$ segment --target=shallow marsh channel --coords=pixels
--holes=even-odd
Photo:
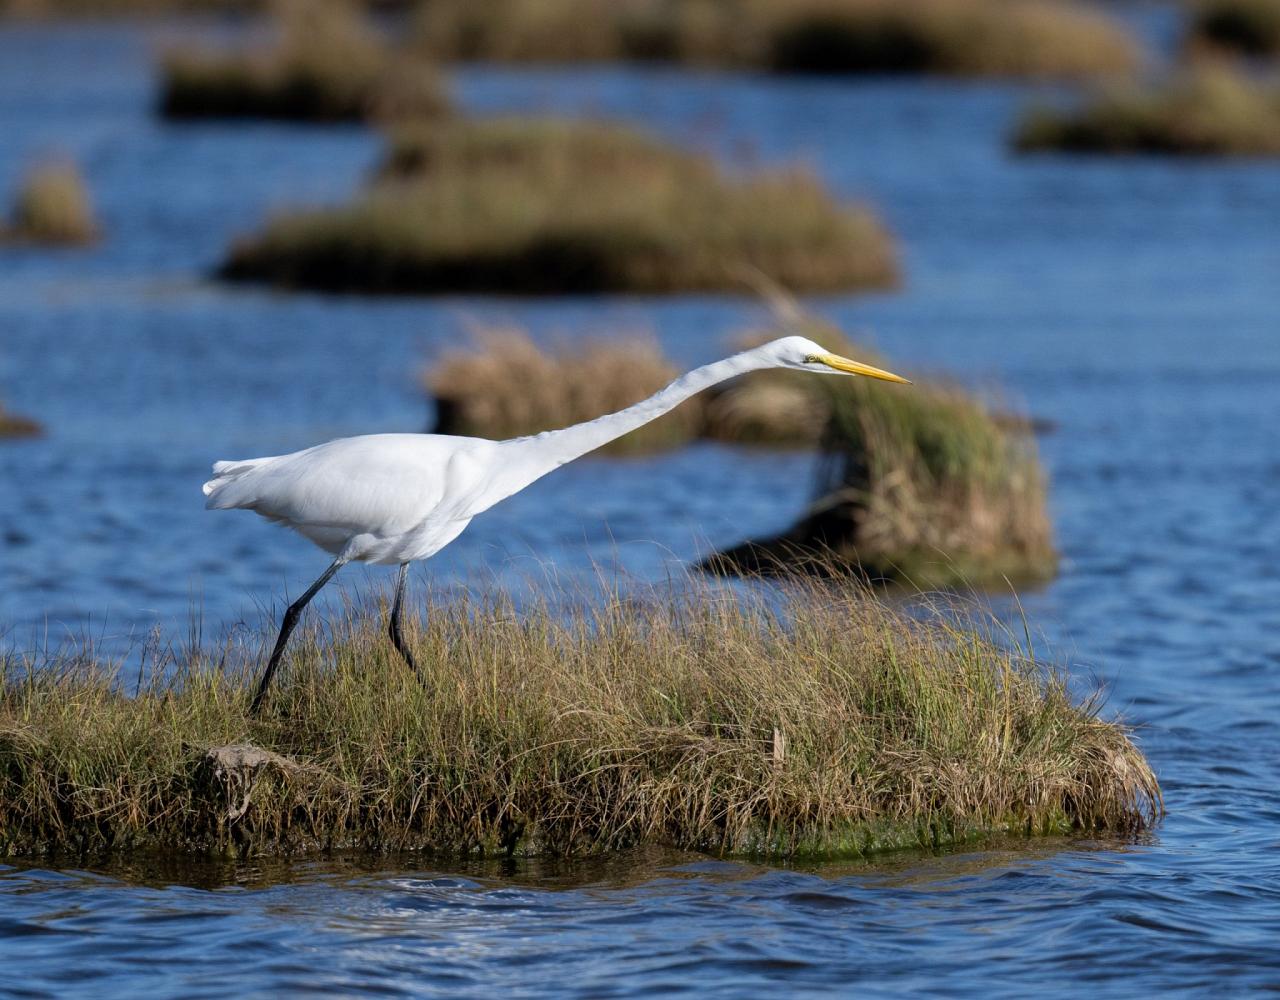
[[[216,865],[141,859],[94,871],[12,861],[0,867],[0,953],[8,996],[383,993],[393,995],[756,993],[778,984],[791,992],[936,990],[959,996],[1056,988],[1116,997],[1165,990],[1280,987],[1280,303],[1280,169],[1270,163],[1012,156],[1004,141],[1029,91],[1016,85],[895,80],[844,82],[634,69],[474,70],[457,73],[456,92],[468,110],[604,113],[766,162],[807,158],[840,195],[870,199],[902,239],[906,285],[900,292],[817,301],[824,314],[869,338],[899,370],[946,372],[974,385],[994,384],[1057,429],[1041,439],[1063,565],[1058,581],[1020,601],[1045,648],[1133,723],[1164,790],[1169,818],[1141,843],[1044,840],[861,863],[765,866],[654,851],[583,861],[434,866],[414,857]],[[671,356],[690,365],[725,353],[725,338],[764,316],[748,297],[379,300],[279,294],[205,280],[233,235],[255,228],[272,207],[345,199],[377,160],[377,139],[363,128],[162,123],[153,113],[152,27],[119,24],[0,27],[0,189],[9,191],[33,157],[62,151],[77,159],[96,200],[106,238],[88,251],[0,251],[0,399],[45,423],[47,437],[0,446],[0,637],[23,649],[85,636],[110,655],[141,647],[153,626],[184,637],[194,609],[206,636],[259,627],[269,602],[302,590],[323,564],[314,549],[249,517],[205,514],[198,488],[211,459],[277,453],[340,435],[425,426],[420,366],[463,332],[466,317],[520,322],[539,333],[651,329]],[[601,564],[650,581],[707,549],[785,528],[808,497],[813,458],[702,445],[652,458],[579,462],[486,514],[430,568],[435,583],[511,582],[546,573],[589,579]],[[351,573],[351,593],[386,584],[382,575]]]

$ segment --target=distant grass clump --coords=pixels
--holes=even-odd
[[[3,404],[0,404],[0,438],[29,437],[39,436],[43,430],[40,424],[34,420],[8,411]]]
[[[237,13],[257,10],[266,5],[265,0],[0,0],[0,16],[42,18],[48,17],[77,18],[129,17],[195,13]]]
[[[1119,26],[1101,14],[1083,8],[1040,0],[801,0],[795,3],[772,4],[779,12],[773,25],[770,61],[775,70],[798,72],[909,72],[967,76],[1022,77],[1078,77],[1124,73],[1136,66],[1138,49]]]
[[[561,175],[577,177],[603,174],[615,179],[696,175],[707,178],[716,173],[710,161],[690,153],[637,128],[612,122],[532,117],[497,117],[493,118],[401,123],[391,131],[388,151],[379,173],[384,180],[431,179],[438,176],[476,171],[508,171],[536,179]]]
[[[1280,156],[1280,85],[1250,79],[1216,67],[1160,85],[1131,85],[1106,91],[1076,109],[1035,108],[1025,116],[1014,137],[1017,148],[1026,151],[1051,150],[1098,153],[1152,153],[1215,156]]]
[[[560,428],[621,410],[660,391],[681,373],[651,338],[637,336],[596,340],[551,351],[541,349],[523,329],[480,328],[474,347],[447,355],[424,374],[424,383],[438,410],[436,433],[503,439]],[[830,418],[829,395],[816,388],[812,377],[790,372],[761,371],[710,389],[680,404],[674,411],[602,448],[600,454],[635,454],[684,445],[699,437],[735,444],[818,448]],[[742,350],[763,343],[769,337],[751,337],[738,345]]]
[[[756,372],[715,388],[707,393],[704,410],[703,437],[732,444],[786,448],[818,448],[824,440],[831,416],[828,397],[812,376],[794,372],[768,370]],[[850,349],[851,356],[861,357],[864,352]]]
[[[11,223],[0,235],[11,240],[51,244],[79,245],[93,242],[99,234],[90,198],[83,180],[73,164],[57,163],[34,169],[22,184],[13,205]]]
[[[1195,7],[1189,32],[1189,40],[1193,51],[1236,53],[1255,58],[1280,58],[1280,0],[1199,0]]]
[[[897,275],[892,239],[867,209],[838,205],[814,176],[794,170],[733,179],[722,174],[706,158],[667,147],[615,125],[501,120],[418,126],[393,138],[391,157],[374,187],[349,207],[284,214],[268,224],[263,233],[235,244],[221,272],[225,277],[336,291],[429,293],[466,291],[541,294],[624,291],[654,293],[738,288],[740,269],[747,264],[797,289],[830,291],[893,285]]]
[[[297,0],[276,4],[278,39],[273,46],[241,52],[183,51],[171,53],[164,61],[161,112],[170,118],[243,117],[329,121],[439,116],[449,111],[449,99],[437,70],[422,58],[392,52],[352,6],[341,2],[311,3]]]
[[[1043,475],[1036,456],[1030,421],[994,413],[973,396],[951,386],[925,383],[899,389],[861,378],[825,377],[773,370],[754,372],[706,391],[607,450],[616,455],[682,446],[696,437],[743,445],[817,449],[823,453],[821,484],[811,510],[783,537],[747,543],[707,559],[706,567],[716,571],[788,573],[811,568],[921,587],[1004,586],[1006,579],[1023,583],[1044,581],[1057,571]],[[439,414],[436,432],[501,439],[567,426],[625,408],[663,388],[678,374],[647,339],[598,342],[554,355],[541,350],[522,332],[504,329],[483,335],[475,350],[450,356],[425,375]],[[860,359],[868,355],[828,328],[815,338],[838,352]]]
[[[850,855],[903,847],[934,847],[992,834],[1137,833],[1162,813],[1157,780],[1121,724],[1099,718],[1097,700],[1076,701],[1062,678],[977,626],[908,620],[863,595],[813,586],[775,607],[697,590],[683,597],[617,599],[589,610],[516,609],[500,597],[469,605],[429,606],[409,634],[426,683],[403,668],[376,621],[337,620],[292,647],[264,718],[247,717],[252,665],[232,649],[164,662],[147,678],[79,656],[46,663],[5,657],[0,692],[0,849],[6,854],[56,852],[75,857],[143,849],[291,853],[330,848],[570,855],[655,843],[730,855]]]
[[[424,5],[418,30],[424,47],[440,59],[562,62],[620,60],[656,60],[804,73],[929,73],[968,76],[1073,77],[1129,71],[1136,64],[1137,48],[1116,23],[1093,11],[1050,0],[654,0],[602,4],[593,0],[436,0]]]
[[[615,344],[597,341],[562,349],[554,354],[543,351],[518,328],[482,331],[478,351],[448,354],[426,374],[425,382],[437,405],[437,433],[506,439],[577,424],[627,407],[662,389],[679,374],[650,339],[633,339]],[[698,433],[700,410],[693,399],[657,420],[610,443],[603,451],[612,454],[634,454],[685,444]]]
[[[1028,425],[1011,426],[973,396],[949,385],[920,383],[899,391],[863,378],[821,378],[804,383],[803,390],[823,394],[827,417],[820,446],[824,454],[821,477],[810,509],[790,530],[775,538],[748,542],[708,558],[706,567],[716,571],[787,572],[805,568],[850,571],[876,582],[893,582],[921,588],[1004,585],[1006,580],[1029,584],[1053,577],[1057,563],[1043,477]],[[773,372],[747,375],[738,391],[744,394],[779,391]],[[840,349],[838,340],[827,334],[824,341]]]

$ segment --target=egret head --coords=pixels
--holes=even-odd
[[[860,375],[893,382],[910,384],[908,380],[890,372],[832,353],[815,342],[800,336],[788,336],[763,345],[760,349],[775,366],[825,374],[841,374]]]

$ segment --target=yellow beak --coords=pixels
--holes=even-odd
[[[837,355],[829,354],[817,355],[816,360],[838,371],[856,375],[860,375],[897,383],[911,384],[909,380],[890,372]]]

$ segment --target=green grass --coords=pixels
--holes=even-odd
[[[1149,153],[1208,156],[1280,156],[1280,83],[1252,79],[1217,66],[1159,84],[1129,85],[1104,91],[1082,105],[1064,109],[1043,107],[1032,109],[1024,117],[1013,139],[1017,148],[1024,151],[1054,150],[1095,153]]]
[[[560,62],[632,60],[673,61],[697,65],[763,69],[787,73],[929,73],[966,76],[1075,77],[1126,72],[1137,63],[1137,48],[1117,23],[1092,10],[1050,0],[732,0],[630,0],[611,4],[584,0],[434,0],[422,8],[417,31],[424,49],[441,59]]]
[[[669,147],[616,125],[534,121],[443,123],[436,132],[419,127],[396,138],[381,180],[348,207],[280,214],[257,236],[237,242],[221,270],[224,277],[335,291],[386,292],[496,292],[538,294],[623,291],[649,293],[740,289],[742,268],[750,266],[793,288],[818,292],[889,286],[897,279],[892,239],[868,209],[837,204],[816,178],[798,169],[736,178],[721,173],[705,158]],[[628,165],[602,170],[606,162]]]
[[[315,121],[341,121],[441,116],[449,112],[449,100],[440,75],[426,59],[392,51],[354,8],[344,3],[297,2],[275,4],[277,41],[270,46],[239,51],[172,51],[163,62],[162,114],[171,118],[245,117]]]
[[[1260,58],[1280,58],[1280,0],[1198,0],[1193,9],[1193,14],[1188,34],[1192,51],[1225,52]]]
[[[428,605],[409,635],[427,683],[421,685],[392,651],[377,617],[347,617],[297,637],[262,718],[246,716],[255,657],[239,646],[151,662],[149,670],[103,664],[86,655],[31,661],[12,654],[4,660],[0,698],[0,849],[7,853],[63,852],[71,857],[154,849],[280,854],[332,848],[567,855],[659,844],[729,855],[852,855],[892,848],[950,844],[992,834],[1133,834],[1149,827],[1162,812],[1157,780],[1122,725],[1099,717],[1097,699],[1075,699],[1063,678],[989,633],[990,624],[909,621],[861,592],[814,586],[793,589],[775,608],[703,589],[678,597],[634,596],[572,611],[513,607],[499,596],[472,604]]]
[[[49,244],[79,245],[93,242],[100,233],[88,192],[78,170],[71,163],[55,163],[34,169],[21,184],[12,209],[10,225],[0,235],[10,240]]]
[[[861,378],[792,380],[773,372],[751,374],[729,389],[728,399],[748,408],[764,409],[751,398],[785,392],[794,397],[805,395],[827,415],[819,444],[824,454],[821,481],[809,509],[792,528],[775,538],[754,540],[708,558],[706,566],[716,571],[789,572],[806,568],[852,572],[872,581],[898,583],[921,589],[952,587],[1006,587],[1006,581],[1036,584],[1056,574],[1057,560],[1047,508],[1045,480],[1028,426],[992,412],[981,400],[956,387],[917,379],[911,387],[896,387]],[[841,345],[839,334],[824,328],[813,334],[819,341],[858,358],[867,360],[867,351]],[[779,428],[803,436],[812,424],[788,419]],[[800,403],[793,403],[779,411],[795,412]],[[720,438],[735,439],[721,430]]]

